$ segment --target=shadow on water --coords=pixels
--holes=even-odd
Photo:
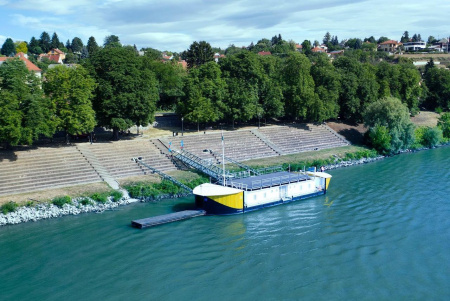
[[[194,202],[182,202],[184,203],[179,203],[174,205],[172,208],[173,211],[176,212],[186,210],[194,210],[198,209],[195,204]]]

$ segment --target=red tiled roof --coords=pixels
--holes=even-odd
[[[24,54],[20,52],[21,53],[16,54],[16,58],[17,57],[21,60],[25,62],[26,66],[29,71],[39,72],[43,71],[39,68],[26,58],[25,58]],[[0,57],[0,61],[5,61],[12,58],[8,57]]]
[[[178,64],[181,64],[184,69],[187,69],[187,62],[184,60],[180,60],[182,61],[178,61]]]
[[[313,52],[320,52],[324,53],[327,51],[323,48],[319,47],[315,47],[310,50]]]
[[[262,52],[258,52],[258,55],[264,56],[267,55],[271,55],[271,52],[269,51],[260,51]]]
[[[65,53],[63,52],[57,48],[55,49],[50,50],[53,51],[57,53],[57,54],[61,54]]]
[[[301,49],[304,47],[300,44],[296,44],[296,49]]]
[[[382,43],[379,44],[382,45],[393,44],[396,45],[400,45],[403,43],[400,43],[394,40],[389,40],[387,41],[386,41]]]

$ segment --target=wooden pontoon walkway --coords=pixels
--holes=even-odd
[[[193,217],[202,216],[206,214],[206,210],[187,210],[164,215],[156,216],[138,220],[131,221],[131,226],[141,229],[158,225],[173,222],[191,218]]]

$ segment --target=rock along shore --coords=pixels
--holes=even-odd
[[[99,213],[108,210],[116,209],[117,207],[126,205],[137,202],[145,202],[168,198],[174,198],[186,196],[186,194],[172,195],[164,194],[157,197],[158,198],[147,197],[136,199],[125,197],[115,203],[110,197],[106,203],[101,203],[90,200],[92,204],[86,205],[82,205],[80,201],[83,198],[76,198],[72,199],[72,204],[64,204],[61,208],[50,203],[37,204],[37,205],[30,207],[25,206],[17,208],[16,211],[6,214],[0,213],[0,226],[17,224],[32,221],[36,221],[44,219],[55,218],[70,215],[75,215],[92,212]],[[373,162],[385,158],[384,156],[379,156],[374,158],[364,158],[356,160],[342,161],[335,164],[324,166],[325,170],[329,170]]]

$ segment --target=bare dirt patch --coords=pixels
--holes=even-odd
[[[354,124],[354,125],[341,122],[334,121],[332,122],[327,122],[327,125],[335,131],[353,144],[359,145],[363,145],[364,135],[367,130],[367,128],[365,128],[363,124]]]
[[[411,118],[411,121],[417,126],[425,126],[434,127],[437,125],[438,119],[440,115],[437,113],[429,111],[420,111],[417,115]]]

